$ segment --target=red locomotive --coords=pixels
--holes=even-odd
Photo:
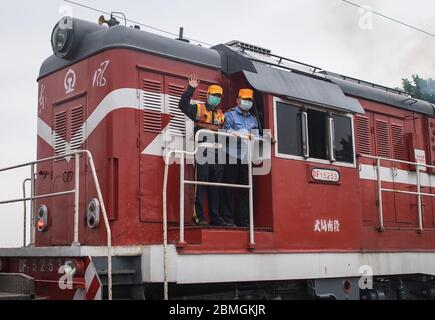
[[[57,299],[89,299],[114,298],[161,299],[165,294],[174,299],[264,299],[323,298],[350,299],[414,299],[435,298],[435,205],[432,190],[435,159],[435,106],[395,90],[329,72],[275,55],[269,50],[236,41],[208,48],[109,23],[110,27],[65,17],[54,28],[52,39],[54,54],[42,64],[39,77],[37,162],[28,164],[31,168],[32,239],[21,249],[0,249],[0,273],[9,282],[19,281],[31,297]],[[164,164],[169,150],[185,150],[184,138],[192,136],[193,124],[178,110],[178,101],[188,85],[187,77],[195,72],[202,81],[193,99],[204,102],[208,85],[220,84],[225,90],[223,105],[228,109],[235,105],[238,91],[249,86],[254,89],[260,123],[272,136],[270,172],[253,176],[253,199],[251,229],[198,227],[191,224],[194,192],[193,164]]]

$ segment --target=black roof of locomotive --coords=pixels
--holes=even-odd
[[[338,109],[353,112],[364,113],[363,109],[357,100],[347,97],[343,93],[356,97],[360,97],[394,106],[400,108],[429,115],[435,115],[435,106],[425,101],[414,99],[408,104],[405,96],[397,93],[389,92],[354,82],[330,73],[319,74],[315,75],[308,73],[280,70],[269,65],[251,61],[224,45],[218,45],[210,49],[136,29],[122,26],[116,26],[108,28],[94,23],[74,18],[74,26],[80,34],[74,35],[76,48],[73,57],[69,59],[61,58],[53,55],[46,59],[40,69],[39,79],[76,63],[101,52],[115,48],[124,48],[153,54],[190,63],[220,70],[229,74],[243,71],[248,80],[255,89],[290,97],[313,102]]]
[[[326,76],[327,79],[329,79],[340,87],[344,93],[351,96],[364,98],[369,100],[386,104],[410,111],[416,112],[429,115],[435,115],[435,105],[426,101],[413,98],[403,92],[393,89],[388,88],[356,79],[351,78],[330,72],[323,72]]]

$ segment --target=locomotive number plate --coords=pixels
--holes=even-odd
[[[317,182],[329,183],[336,184],[340,183],[340,178],[341,180],[340,174],[337,170],[329,169],[327,169],[313,168],[311,172],[312,179]]]

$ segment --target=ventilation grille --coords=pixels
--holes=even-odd
[[[371,155],[371,149],[372,151],[371,142],[370,131],[369,120],[368,118],[360,116],[356,116],[356,130],[358,146],[358,153],[363,154]]]
[[[83,141],[83,134],[84,112],[84,108],[82,107],[78,107],[80,108],[76,108],[71,111],[71,143],[70,141],[71,149],[72,151],[81,149]]]
[[[375,120],[376,140],[377,156],[386,157],[391,157],[390,151],[390,147],[389,140],[390,142],[389,133],[389,126],[387,122],[379,120]]]
[[[62,112],[55,115],[55,119],[54,130],[55,132],[54,137],[54,141],[55,151],[57,155],[61,155],[66,153],[66,149],[67,127],[67,115],[66,111]]]
[[[173,84],[169,84],[168,91],[169,96],[168,101],[169,112],[171,120],[170,121],[170,134],[175,135],[181,136],[185,136],[186,132],[186,117],[181,111],[178,106],[180,99],[185,89],[183,86]]]
[[[162,116],[164,101],[164,97],[161,82],[157,81],[145,80],[143,82],[143,88],[144,92],[143,97],[144,121],[144,131],[147,132],[160,133],[162,129]]]
[[[202,103],[206,103],[207,101],[207,91],[201,90],[199,90],[199,92],[198,97],[200,102]]]
[[[405,143],[403,125],[393,124],[391,126],[392,141],[393,151],[393,157],[398,160],[402,160],[406,161],[408,160],[406,144]]]

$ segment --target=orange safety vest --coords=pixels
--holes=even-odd
[[[207,110],[205,104],[197,104],[197,113],[195,121],[195,125],[200,128],[215,131],[222,129],[225,121],[225,116],[223,112],[219,109],[215,112]],[[214,114],[214,119],[212,118]]]

